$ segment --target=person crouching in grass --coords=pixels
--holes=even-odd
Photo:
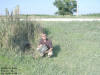
[[[45,33],[42,33],[41,36],[41,40],[40,38],[39,44],[37,49],[40,53],[40,57],[41,55],[42,57],[46,54],[48,54],[48,57],[51,57],[53,54],[53,50],[52,41],[48,39]]]

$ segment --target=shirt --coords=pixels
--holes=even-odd
[[[43,39],[40,39],[39,46],[40,44],[44,45],[44,44],[49,48],[47,49],[53,48],[52,43],[52,41],[48,39],[47,38],[45,43]]]

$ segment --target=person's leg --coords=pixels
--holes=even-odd
[[[48,52],[48,57],[51,57],[53,55],[53,51],[49,51],[51,52]]]

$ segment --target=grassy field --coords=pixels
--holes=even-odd
[[[34,18],[32,17],[39,18],[100,18],[100,13],[96,14],[90,14],[75,16],[77,15],[64,15],[66,16],[60,15],[47,15],[39,14],[41,15],[38,14],[28,15],[30,18]],[[22,18],[26,16],[26,15],[23,15],[21,16]]]
[[[66,16],[58,15],[51,15],[39,14],[31,14],[29,15],[25,14],[21,14],[20,17],[20,18],[25,19],[26,17],[30,19],[31,18],[100,18],[100,13],[96,14],[92,14],[82,15],[77,16],[73,15],[64,15]],[[0,16],[2,18],[6,17],[4,16]]]
[[[58,15],[60,16],[54,15],[27,15],[27,18],[28,17],[31,18],[100,18],[100,15],[82,15],[76,16],[64,15],[66,16]],[[25,18],[26,16],[26,15],[22,15],[22,16],[19,17],[24,18]]]
[[[31,54],[29,55],[23,54],[22,57],[20,53],[16,55],[14,52],[5,50],[6,49],[0,49],[0,66],[2,67],[6,66],[7,67],[13,67],[13,66],[17,68],[18,75],[100,75],[100,22],[41,22],[41,25],[46,28],[46,32],[49,38],[51,38],[53,42],[54,50],[54,56],[50,58],[46,57],[42,58],[43,57],[33,58]]]

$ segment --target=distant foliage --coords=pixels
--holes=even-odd
[[[57,10],[56,14],[61,15],[73,15],[75,11],[76,13],[77,9],[77,4],[76,0],[55,0],[54,5],[58,8],[58,12]]]

